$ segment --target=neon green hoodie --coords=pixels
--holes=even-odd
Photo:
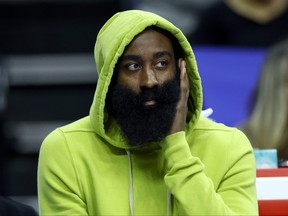
[[[235,128],[230,128],[200,116],[202,105],[202,95],[201,82],[193,53],[187,40],[180,30],[166,20],[154,14],[142,11],[133,10],[118,13],[111,18],[102,28],[98,34],[95,49],[95,59],[99,76],[97,87],[89,116],[55,130],[48,135],[41,146],[38,170],[39,209],[41,215],[170,215],[258,215],[258,210],[255,183],[255,162],[252,147],[244,134]],[[185,53],[185,58],[190,82],[192,99],[189,103],[189,111],[185,130],[168,136],[160,142],[156,142],[144,147],[130,147],[122,136],[119,127],[108,114],[105,108],[105,100],[117,60],[122,54],[125,48],[135,36],[152,24],[169,31],[177,38]]]

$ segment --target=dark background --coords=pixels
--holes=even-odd
[[[0,194],[31,205],[37,210],[37,165],[40,146],[43,140],[54,128],[68,123],[88,115],[97,81],[97,74],[93,57],[93,50],[97,34],[103,24],[115,13],[129,7],[129,1],[102,0],[38,1],[29,0],[23,1],[9,0],[11,1],[0,1],[0,177]]]

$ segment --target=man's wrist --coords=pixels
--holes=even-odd
[[[175,133],[167,136],[160,144],[164,152],[165,157],[168,163],[167,162],[167,167],[168,169],[176,163],[180,161],[181,160],[185,160],[190,158],[191,156],[191,152],[188,144],[186,140],[186,134],[183,130],[179,132]]]

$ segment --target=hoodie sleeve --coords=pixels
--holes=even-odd
[[[81,188],[78,181],[78,177],[75,168],[74,163],[67,145],[65,137],[61,130],[58,129],[52,132],[44,141],[41,147],[39,159],[38,172],[38,185],[39,207],[40,215],[82,215],[80,216],[88,215],[85,202],[81,194]]]
[[[255,185],[256,177],[255,161],[253,151],[249,142],[244,135],[237,130],[233,130],[231,139],[227,136],[227,140],[231,140],[231,148],[227,148],[225,151],[221,150],[215,152],[215,157],[227,157],[227,164],[205,164],[197,157],[193,156],[185,136],[185,132],[178,132],[167,137],[161,144],[164,151],[167,171],[165,177],[165,182],[169,190],[175,199],[173,209],[177,209],[179,215],[258,215],[258,210]],[[214,166],[213,169],[217,169],[222,174],[216,189],[213,180],[213,176],[208,177],[205,172],[205,166]]]

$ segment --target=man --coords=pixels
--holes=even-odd
[[[255,185],[255,161],[251,145],[243,133],[236,129],[227,127],[200,116],[202,105],[202,95],[201,82],[192,50],[183,33],[168,21],[152,13],[135,10],[118,13],[108,20],[98,34],[95,49],[95,57],[99,78],[90,115],[69,125],[56,129],[43,142],[40,154],[38,180],[40,214],[47,215],[249,215],[258,215]]]

